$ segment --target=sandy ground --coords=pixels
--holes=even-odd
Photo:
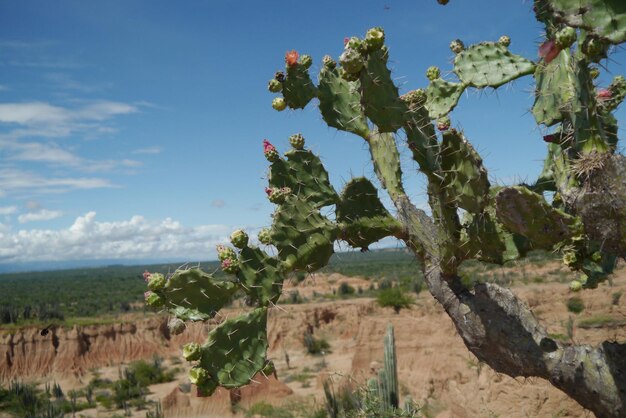
[[[398,359],[398,371],[402,398],[410,397],[423,406],[429,417],[583,417],[594,416],[542,379],[515,379],[495,373],[487,366],[481,363],[467,350],[450,320],[427,291],[416,296],[414,306],[397,314],[390,308],[380,308],[373,299],[360,298],[300,304],[282,304],[270,313],[268,338],[270,343],[269,357],[276,363],[278,380],[259,377],[257,383],[243,389],[239,407],[245,409],[260,401],[279,405],[300,403],[304,405],[323,404],[323,379],[332,379],[337,387],[348,382],[356,386],[364,384],[376,367],[382,363],[383,337],[388,323],[394,324]],[[567,322],[570,317],[575,321],[573,340],[578,343],[596,344],[605,340],[626,341],[626,295],[613,305],[614,293],[626,291],[626,270],[622,264],[615,274],[612,287],[605,283],[595,290],[572,294],[565,283],[541,283],[513,286],[512,290],[531,307],[549,333],[567,340]],[[244,416],[231,413],[230,394],[223,389],[210,398],[199,398],[185,390],[186,377],[183,371],[176,381],[150,387],[149,399],[162,401],[167,417],[223,417]],[[356,288],[368,289],[370,282],[360,278],[348,278],[335,274],[328,276],[311,276],[297,286],[300,295],[310,300],[314,293],[329,294],[344,281]],[[308,355],[302,342],[302,333],[308,327],[313,327],[315,338],[325,338],[330,344],[330,350],[322,356]],[[53,376],[64,388],[83,387],[94,375],[90,372],[81,376]],[[607,326],[581,328],[578,323],[599,314],[611,316],[616,320]],[[581,297],[586,309],[578,315],[567,312],[566,301],[573,296]],[[171,354],[165,358],[165,365],[187,368],[186,362],[178,364],[178,347],[172,347]],[[116,380],[120,365],[98,368],[100,376]],[[100,417],[112,416],[112,411],[94,410],[81,411],[83,416]],[[527,271],[534,276],[559,266],[555,264]],[[135,411],[132,416],[145,417],[145,411]],[[296,288],[286,285],[285,297]]]

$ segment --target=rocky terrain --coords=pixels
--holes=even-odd
[[[391,308],[379,308],[373,298],[358,298],[299,304],[282,304],[271,312],[269,323],[270,356],[277,366],[277,379],[258,376],[256,381],[236,395],[238,406],[245,409],[260,401],[278,405],[296,401],[306,405],[323,404],[322,380],[331,378],[337,386],[348,383],[357,386],[363,384],[382,359],[384,333],[388,323],[394,324],[402,396],[410,396],[426,409],[428,417],[570,417],[593,416],[544,380],[513,378],[497,374],[481,363],[466,349],[447,316],[427,292],[422,292],[411,309],[395,314]],[[28,328],[0,333],[0,380],[5,382],[15,378],[59,381],[66,387],[86,385],[96,368],[101,375],[116,374],[120,365],[139,359],[148,359],[156,354],[170,361],[179,357],[181,345],[190,341],[202,342],[211,324],[192,324],[183,335],[169,336],[165,317],[151,315],[130,318],[120,324],[51,329],[47,336],[40,335],[39,329]],[[572,316],[574,325],[573,338],[576,342],[597,343],[606,339],[622,341],[626,339],[626,299],[615,296],[626,289],[626,270],[622,265],[615,275],[613,287],[603,283],[598,290],[578,293],[586,308],[578,315],[569,312],[565,302],[574,295],[562,283],[537,283],[512,287],[514,292],[529,304],[554,337],[568,340],[567,321]],[[223,389],[210,398],[197,398],[193,391],[183,390],[186,379],[184,371],[176,381],[152,386],[150,398],[162,401],[166,417],[231,417],[232,395]],[[366,288],[370,282],[357,278],[346,278],[335,274],[329,277],[311,276],[297,287],[304,298],[316,293],[329,293],[343,281]],[[307,354],[302,342],[303,330],[313,328],[315,337],[327,340],[331,348],[322,357]],[[110,416],[110,412],[92,409],[81,412],[86,416]],[[145,417],[145,411],[135,415]]]

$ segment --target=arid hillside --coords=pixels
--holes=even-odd
[[[223,389],[210,398],[198,398],[188,387],[183,369],[175,381],[151,386],[151,398],[161,400],[167,417],[232,416],[232,403],[236,403],[235,410],[243,411],[260,402],[286,406],[293,411],[307,409],[305,405],[323,405],[322,380],[331,378],[337,387],[343,384],[362,385],[381,363],[383,350],[383,336],[388,323],[394,324],[402,397],[410,396],[423,406],[426,417],[570,417],[593,416],[548,383],[538,379],[515,379],[495,373],[481,363],[466,349],[447,316],[426,291],[416,297],[414,306],[397,314],[390,308],[380,308],[372,298],[354,298],[324,302],[292,304],[283,303],[271,312],[269,324],[270,356],[276,364],[278,380],[258,377],[258,383],[250,385],[234,397]],[[40,336],[39,329],[29,328],[3,333],[0,337],[0,378],[4,383],[15,378],[59,381],[66,387],[80,387],[86,384],[97,368],[99,375],[115,375],[120,365],[139,359],[148,359],[157,354],[171,362],[179,356],[181,346],[188,341],[202,341],[210,325],[193,324],[180,336],[171,336],[167,331],[165,316],[130,317],[129,322],[121,324],[52,329],[47,336]],[[579,314],[568,312],[567,302],[573,295],[564,283],[540,283],[540,279],[530,280],[531,284],[513,286],[513,291],[531,306],[553,337],[568,341],[571,337],[577,342],[595,343],[605,340],[626,340],[626,300],[618,296],[626,289],[626,270],[622,264],[614,276],[613,287],[603,283],[597,290],[578,293],[585,309]],[[348,278],[334,274],[311,276],[298,285],[299,294],[305,298],[315,294],[331,293],[343,282],[366,289],[370,282],[361,278]],[[312,328],[315,338],[326,340],[331,347],[322,355],[308,355],[303,344],[303,331]],[[540,269],[526,272],[531,277],[541,277],[545,271],[561,268],[556,264],[547,264]],[[86,416],[111,416],[112,412],[96,408],[80,412]],[[137,411],[134,416],[145,416],[145,412]],[[287,299],[291,289],[287,288],[285,294]],[[568,331],[569,317],[572,325]]]

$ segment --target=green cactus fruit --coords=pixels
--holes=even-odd
[[[437,79],[440,78],[441,73],[439,68],[435,66],[432,66],[428,68],[426,72],[426,77],[430,80],[432,81]]]
[[[502,35],[498,40],[498,42],[497,43],[505,47],[507,47],[510,45],[511,41],[510,37],[506,35]]]
[[[153,273],[150,277],[148,284],[148,288],[153,291],[158,291],[162,290],[167,282],[167,280],[163,274],[157,273]]]
[[[340,77],[344,80],[348,82],[355,82],[359,80],[360,73],[351,73],[347,72],[344,68],[339,68],[338,73]]]
[[[336,62],[330,55],[325,55],[323,58],[323,66],[328,69],[332,70],[332,69],[336,68],[337,63]]]
[[[576,31],[574,28],[567,26],[558,31],[556,34],[555,45],[560,49],[564,49],[568,48],[576,41],[577,37]]]
[[[195,361],[200,359],[202,354],[201,346],[198,343],[192,342],[184,345],[182,352],[184,358],[188,361]]]
[[[272,100],[272,106],[275,110],[280,111],[281,111],[285,110],[286,106],[286,103],[283,97],[278,97]]]
[[[146,305],[153,308],[158,308],[163,306],[165,302],[165,300],[158,294],[154,292],[146,292],[144,293],[145,301]]]
[[[287,187],[280,187],[282,188],[274,187],[269,187],[265,189],[265,190],[269,200],[273,203],[277,204],[281,204],[285,201],[286,197],[290,195],[292,192],[291,188]]]
[[[364,41],[357,37],[352,37],[344,41],[344,48],[347,49],[353,49],[360,53],[364,53],[367,49],[367,45]]]
[[[358,74],[364,66],[364,62],[363,57],[359,51],[355,49],[351,48],[346,48],[340,56],[339,61],[342,67],[346,73],[353,74]]]
[[[258,235],[258,239],[262,244],[269,245],[272,243],[271,231],[272,230],[268,228],[264,228],[259,231]]]
[[[240,229],[238,229],[233,232],[230,237],[231,243],[237,248],[241,249],[245,248],[248,244],[248,240],[249,240],[248,234],[244,231]]]
[[[594,252],[591,256],[592,261],[598,263],[602,261],[602,253],[598,251],[596,252]]]
[[[446,131],[450,128],[451,124],[450,118],[446,116],[443,117],[438,119],[437,122],[437,129],[442,132]]]
[[[237,256],[235,252],[232,248],[222,245],[217,245],[216,247],[218,258],[220,261],[224,261],[226,259],[232,259],[237,257]]]
[[[303,149],[305,144],[305,140],[301,133],[296,134],[292,135],[289,137],[289,141],[292,147],[297,150],[301,150]]]
[[[400,99],[404,101],[408,106],[410,110],[413,110],[422,107],[426,103],[427,97],[425,90],[421,89],[417,89],[409,92],[401,96],[400,95]]]
[[[185,322],[179,318],[173,317],[168,322],[167,326],[170,333],[174,335],[178,335],[182,333],[186,328]]]
[[[366,34],[365,41],[368,51],[374,51],[379,49],[383,46],[385,38],[384,32],[381,27],[375,27],[368,30]]]
[[[580,260],[579,260],[576,252],[574,251],[565,251],[563,255],[563,263],[569,267],[574,267],[578,265]]]
[[[299,59],[299,64],[305,68],[306,69],[310,68],[312,64],[313,61],[311,56],[307,54],[303,54]]]
[[[189,379],[192,384],[200,385],[210,380],[211,376],[207,370],[200,366],[196,366],[191,368],[188,375]]]
[[[600,72],[598,68],[596,67],[591,67],[589,70],[589,76],[594,80],[598,78],[600,74]]]
[[[608,44],[600,39],[592,37],[586,37],[582,43],[581,48],[582,52],[593,62],[599,62],[601,59],[606,57],[606,53],[608,48]]]
[[[271,79],[268,84],[268,89],[270,92],[277,93],[281,91],[282,89],[282,83],[275,79]]]
[[[457,54],[461,52],[465,49],[464,43],[459,39],[452,40],[449,46],[453,53]]]
[[[221,267],[224,272],[228,274],[236,274],[239,270],[239,263],[237,259],[235,258],[227,258],[221,262]]]
[[[577,280],[574,280],[570,282],[569,287],[571,291],[576,292],[580,291],[582,288],[582,284],[581,282]]]

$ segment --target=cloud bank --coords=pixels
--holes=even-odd
[[[101,222],[96,220],[96,212],[92,211],[78,217],[69,228],[58,230],[43,229],[21,230],[14,231],[8,226],[0,224],[0,263],[11,263],[43,261],[116,259],[124,260],[133,259],[176,259],[182,261],[207,260],[215,257],[215,244],[226,242],[233,228],[225,225],[205,225],[193,227],[185,227],[179,222],[168,218],[159,222],[151,222],[140,216],[134,216],[128,220],[112,222]]]

